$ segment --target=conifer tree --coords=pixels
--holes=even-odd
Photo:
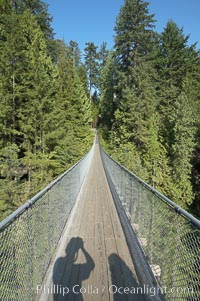
[[[52,37],[48,25],[50,20],[42,2],[38,0],[34,1],[17,0],[0,4],[1,13],[0,28],[0,103],[1,107],[0,114],[0,189],[1,193],[0,204],[0,218],[1,218],[20,205],[56,176],[65,170],[88,151],[92,143],[92,132],[89,127],[91,123],[91,105],[87,95],[86,78],[86,72],[77,55],[73,56],[78,48],[77,43],[73,43],[71,50],[60,41],[54,41],[54,46],[49,56],[49,42]]]
[[[168,22],[163,32],[160,36],[152,31],[154,22],[153,15],[148,15],[148,3],[143,1],[133,1],[127,0],[122,7],[115,26],[115,51],[111,57],[109,56],[102,72],[100,112],[101,110],[101,123],[104,139],[107,139],[108,148],[116,158],[162,192],[185,208],[191,208],[199,212],[199,157],[199,119],[200,109],[199,102],[200,97],[199,90],[199,53],[196,49],[196,44],[188,46],[189,36],[184,35],[183,29],[179,29],[173,21]],[[115,79],[113,84],[112,77],[113,73]]]
[[[174,142],[172,148],[173,149],[172,158],[173,177],[174,183],[174,197],[176,201],[183,207],[187,208],[187,206],[191,204],[194,196],[192,190],[191,175],[192,169],[191,160],[195,145],[195,133],[196,131],[195,126],[195,122],[194,115],[195,117],[194,107],[192,104],[192,100],[188,98],[184,92],[182,92],[175,103],[173,116],[174,122]]]
[[[105,66],[106,62],[109,52],[107,49],[107,43],[105,42],[103,42],[98,53],[98,57],[100,69],[100,73],[101,71],[101,69]]]
[[[60,47],[57,66],[55,72],[52,93],[54,93],[53,110],[50,115],[51,121],[51,127],[47,136],[47,143],[49,150],[54,151],[54,157],[57,162],[59,173],[63,171],[78,160],[88,149],[91,142],[91,138],[89,124],[91,121],[91,110],[88,97],[87,96],[84,87],[80,81],[76,68],[73,63],[73,59],[69,55],[68,49],[62,41]]]
[[[183,29],[179,29],[177,25],[173,21],[169,21],[166,26],[161,36],[160,45],[161,52],[161,56],[160,63],[157,70],[159,75],[160,81],[159,93],[160,103],[159,107],[161,111],[162,117],[162,127],[164,142],[170,154],[172,151],[171,147],[175,139],[173,130],[174,126],[174,123],[171,117],[173,113],[174,109],[174,105],[176,101],[182,90],[183,83],[185,79],[188,74],[192,73],[193,65],[197,63],[197,58],[195,50],[195,44],[188,47],[188,42],[189,36],[184,35]]]
[[[1,105],[3,109],[2,114],[0,114],[1,121],[3,126],[0,128],[2,140],[1,147],[6,150],[10,144],[19,149],[18,162],[15,167],[22,165],[28,174],[29,180],[28,182],[29,186],[27,191],[31,191],[30,178],[32,179],[32,184],[38,188],[51,178],[44,175],[44,171],[48,169],[48,164],[44,165],[40,154],[45,154],[46,150],[45,143],[45,121],[46,115],[50,107],[47,93],[50,82],[49,76],[52,67],[51,60],[47,54],[46,42],[43,34],[40,29],[34,16],[28,11],[21,14],[17,14],[13,13],[5,16],[4,38],[1,47],[1,71],[3,76],[1,78]],[[9,181],[17,186],[19,182],[13,180],[14,175]],[[33,180],[37,172],[37,179]],[[13,175],[15,170],[11,170]],[[3,165],[7,164],[3,161]]]
[[[145,58],[151,48],[151,41],[154,35],[152,30],[154,26],[154,14],[149,14],[148,7],[149,3],[142,0],[125,0],[125,2],[121,9],[116,22],[115,31],[115,45],[116,53],[119,64],[119,70],[123,72],[123,76],[121,73],[121,80],[125,86],[133,84],[130,74],[131,73],[131,69],[138,65],[140,60]]]
[[[90,96],[90,100],[92,100],[92,88],[97,89],[98,85],[98,67],[99,69],[98,62],[98,54],[97,50],[98,46],[95,46],[93,42],[89,42],[85,44],[87,45],[86,46],[84,50],[85,54],[84,53],[85,59],[85,65],[87,72],[88,76],[89,88]]]
[[[147,171],[148,178],[147,180],[150,185],[161,192],[169,197],[174,197],[171,191],[172,183],[171,174],[171,170],[168,155],[167,157],[167,152],[162,142],[162,137],[160,137],[160,117],[158,112],[154,112],[148,116],[148,125],[146,129],[146,133],[143,140],[144,142],[144,146],[142,156],[142,161]]]
[[[180,89],[182,86],[182,82],[186,75],[191,69],[193,61],[193,52],[195,44],[188,46],[189,35],[185,36],[183,30],[183,28],[179,29],[175,22],[171,20],[167,22],[167,23],[161,36],[161,46],[162,64],[160,64],[161,67],[162,77],[166,85],[170,87],[172,84]]]
[[[48,40],[52,40],[53,38],[53,30],[51,26],[52,17],[49,15],[48,10],[48,4],[40,0],[14,0],[10,1],[12,8],[13,11],[19,15],[28,10],[30,11],[32,15],[34,15],[40,28],[44,34],[47,41]]]
[[[81,54],[80,50],[78,46],[78,43],[74,41],[70,41],[68,46],[69,50],[69,54],[73,62],[74,67],[78,68],[80,64],[81,60]]]
[[[117,65],[115,57],[114,52],[111,50],[106,60],[106,62],[104,66],[101,71],[100,76],[101,80],[100,85],[101,90],[100,103],[100,111],[101,123],[104,129],[103,134],[106,138],[106,136],[110,130],[111,130],[114,118],[114,113],[117,105],[116,102],[116,98],[115,87],[117,83],[116,77],[117,69]]]
[[[199,218],[200,216],[200,192],[199,188],[200,174],[200,117],[199,119],[200,113],[200,91],[199,87],[200,77],[200,55],[199,51],[195,51],[198,58],[195,64],[193,64],[193,70],[186,78],[184,85],[184,92],[187,96],[188,100],[190,100],[193,114],[192,126],[195,126],[195,132],[194,141],[195,145],[191,156],[190,163],[192,164],[191,175],[189,170],[189,177],[192,178],[192,185],[194,196],[193,201],[189,208],[193,214]]]

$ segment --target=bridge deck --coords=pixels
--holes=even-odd
[[[52,272],[49,278],[49,282],[43,286],[41,300],[56,301],[77,300],[95,301],[102,300],[108,301],[111,300],[139,300],[143,300],[143,296],[136,294],[133,288],[138,286],[138,282],[134,268],[124,235],[115,207],[103,167],[99,151],[99,146],[95,143],[94,156],[88,174],[85,180],[78,200],[66,230],[63,236],[61,250],[52,264]],[[121,287],[129,287],[131,291],[121,294]],[[119,289],[120,293],[115,291]],[[81,287],[82,295],[80,292]]]

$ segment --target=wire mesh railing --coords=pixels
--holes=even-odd
[[[35,299],[36,293],[36,287],[41,284],[45,275],[55,249],[60,238],[72,208],[75,202],[80,189],[81,185],[89,167],[93,152],[93,147],[86,156],[52,183],[22,206],[7,218],[0,223],[0,300],[7,301],[30,301]]]
[[[168,300],[195,301],[200,300],[200,221],[181,208],[115,161],[101,149],[102,158],[105,170],[111,180],[117,194],[129,220],[129,224],[137,237],[137,241],[143,256],[148,263],[147,267],[157,286],[157,291],[163,300]]]

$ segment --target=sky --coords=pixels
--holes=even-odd
[[[123,0],[42,0],[49,5],[49,12],[53,19],[52,26],[55,33],[55,38],[62,39],[67,43],[71,40],[76,41],[79,45],[80,49],[83,50],[86,42],[94,42],[95,45],[100,46],[103,42],[107,42],[108,49],[113,47],[113,41],[115,21],[124,2]],[[200,46],[200,32],[199,28],[200,18],[200,0],[147,0],[149,3],[149,12],[155,14],[157,32],[162,32],[168,20],[172,19],[177,24],[179,28],[183,28],[185,36],[186,35],[190,34],[189,44],[198,42],[197,47],[199,50]]]

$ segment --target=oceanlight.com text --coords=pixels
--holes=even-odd
[[[152,296],[161,295],[174,294],[178,295],[187,294],[193,294],[194,292],[193,288],[191,287],[174,287],[170,288],[165,286],[166,287],[152,287],[148,285],[146,285],[135,287],[118,287],[115,285],[111,285],[108,287],[104,286],[100,287],[98,287],[91,285],[82,286],[78,285],[74,285],[73,287],[64,287],[61,285],[53,285],[49,286],[43,285],[38,285],[36,289],[37,294],[47,294],[52,295],[54,294],[64,296],[69,295],[67,294],[72,293],[76,295],[81,294],[91,294],[89,295],[101,294],[108,290],[110,294],[114,295],[118,294],[119,295],[147,295]]]

